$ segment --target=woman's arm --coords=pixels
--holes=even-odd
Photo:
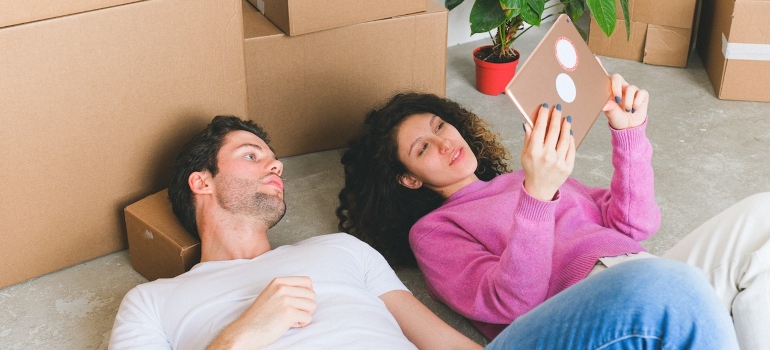
[[[412,248],[428,283],[428,287],[435,297],[466,317],[483,322],[497,324],[507,324],[546,300],[551,275],[555,222],[555,210],[558,200],[546,202],[538,200],[528,195],[519,182],[520,193],[514,208],[488,208],[486,213],[477,212],[460,214],[455,222],[421,221],[412,228]]]

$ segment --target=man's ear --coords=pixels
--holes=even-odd
[[[212,186],[211,181],[212,180],[211,173],[207,171],[192,172],[188,178],[188,184],[191,190],[195,194],[210,194],[212,190]]]
[[[398,176],[398,182],[405,187],[411,189],[417,189],[421,187],[422,187],[423,183],[421,181],[410,174],[403,174]]]

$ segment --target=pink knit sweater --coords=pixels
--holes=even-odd
[[[488,182],[477,181],[463,188],[448,198],[442,206],[419,220],[410,230],[410,243],[426,279],[428,289],[432,296],[468,318],[490,339],[514,320],[556,294],[586,277],[598,258],[645,251],[639,242],[653,235],[659,227],[660,215],[654,196],[653,170],[651,165],[652,147],[645,135],[646,123],[636,128],[612,131],[613,163],[615,169],[609,189],[588,187],[570,178],[560,188],[554,200],[546,202],[531,197],[523,188],[524,175],[522,171],[501,175]]]

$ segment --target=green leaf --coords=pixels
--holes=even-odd
[[[621,9],[622,9],[625,22],[625,26],[627,37],[627,41],[631,40],[630,39],[630,30],[631,30],[629,14],[628,3],[629,0],[620,0]]]
[[[539,0],[527,0],[525,5],[521,8],[521,16],[524,21],[525,22],[534,26],[540,26],[542,15],[544,11],[545,7],[545,1]]]
[[[564,0],[567,2],[561,2],[564,6],[564,11],[569,17],[575,21],[579,20],[583,16],[585,12],[584,3],[581,1]]]
[[[499,0],[476,0],[471,10],[470,16],[471,28],[471,34],[488,32],[496,28],[506,21],[506,12],[502,8]]]
[[[505,10],[516,10],[517,12],[522,8],[522,4],[524,0],[499,0],[500,2],[501,7]]]
[[[615,0],[586,0],[586,4],[596,20],[597,23],[604,33],[608,36],[612,34],[615,28],[616,20],[616,9]]]
[[[463,3],[464,0],[445,0],[445,7],[447,7],[447,9],[451,10]]]

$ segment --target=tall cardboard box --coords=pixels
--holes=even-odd
[[[697,48],[713,86],[717,97],[721,99],[770,102],[770,0],[704,0],[699,28]]]
[[[596,21],[592,16],[589,31],[589,47],[595,54],[639,61],[647,64],[680,67],[686,67],[691,45],[697,0],[629,0],[628,4],[631,27],[630,39],[627,39],[625,24],[619,2],[616,2],[618,19],[613,34],[608,38],[598,26]]]
[[[0,201],[0,288],[126,248],[127,242],[123,221],[123,207],[167,186],[170,164],[183,143],[218,114],[246,115],[245,74],[240,0],[152,0],[138,1],[124,0],[42,1],[0,0],[0,122],[0,168],[4,169]]]
[[[367,112],[398,92],[409,90],[428,92],[444,97],[446,90],[446,43],[448,11],[440,3],[430,0],[426,12],[374,21],[297,36],[288,36],[244,0],[244,27],[249,117],[265,128],[277,155],[287,156],[344,147],[358,130]]]
[[[391,0],[385,1],[375,0],[247,0],[279,28],[287,34],[293,36],[346,26],[413,13],[426,11],[426,0]]]

